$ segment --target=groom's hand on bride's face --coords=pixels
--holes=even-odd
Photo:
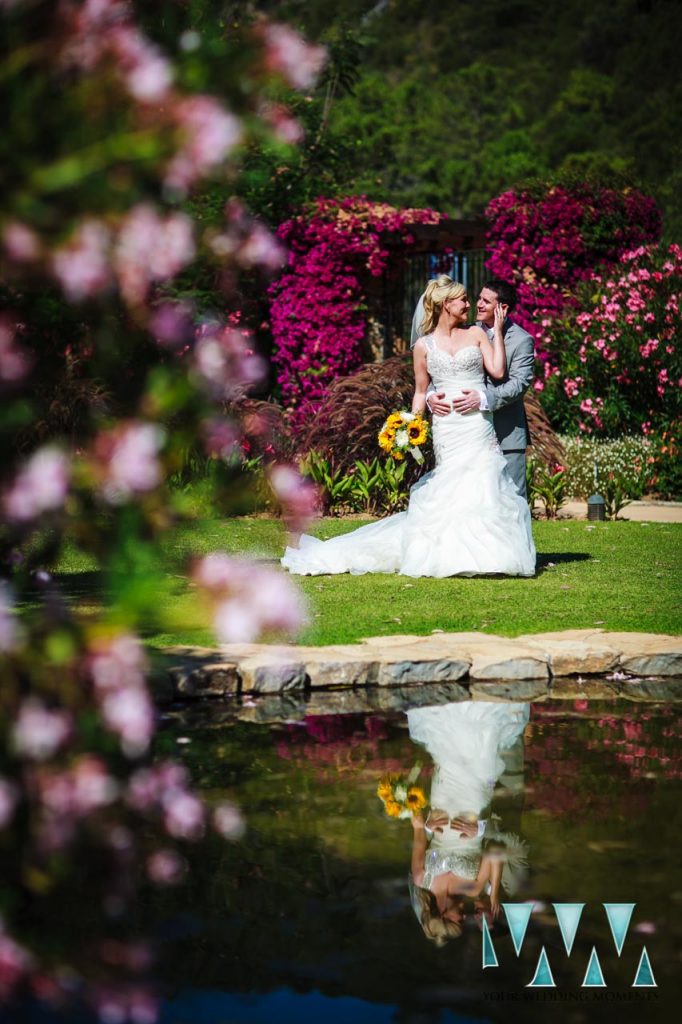
[[[480,394],[477,390],[463,389],[462,394],[454,399],[452,404],[455,411],[460,414],[464,414],[479,409],[481,400]]]
[[[447,416],[452,410],[452,405],[449,400],[446,400],[444,391],[437,393],[431,393],[427,398],[427,404],[433,415],[440,416]]]

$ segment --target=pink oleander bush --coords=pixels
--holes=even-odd
[[[401,239],[404,252],[408,252],[411,241],[410,226],[417,223],[437,224],[443,216],[432,210],[405,209],[400,210],[359,197],[350,197],[341,200],[319,199],[311,209],[282,224],[278,231],[279,239],[289,247],[289,261],[285,272],[270,287],[272,333],[274,340],[274,361],[283,404],[289,413],[294,430],[304,427],[317,410],[331,382],[359,369],[363,361],[363,343],[366,333],[365,281],[370,277],[379,277],[388,270],[389,252],[384,243],[389,234]]]
[[[214,502],[228,515],[239,475],[244,431],[233,407],[265,370],[250,332],[234,313],[240,274],[261,272],[264,285],[283,257],[282,245],[239,205],[228,202],[220,229],[191,217],[181,205],[207,176],[225,182],[239,173],[240,144],[271,129],[260,118],[273,84],[308,88],[325,55],[287,27],[259,20],[238,39],[181,30],[186,4],[154,24],[161,35],[174,25],[180,37],[154,41],[139,27],[134,4],[120,0],[20,0],[0,4],[0,99],[4,120],[0,143],[0,513],[0,1015],[24,1014],[24,999],[44,1001],[69,1020],[84,1007],[105,1021],[152,1024],[159,1002],[149,976],[156,950],[130,918],[147,887],[176,884],[187,870],[184,850],[211,829],[234,841],[244,830],[240,810],[227,802],[211,809],[195,793],[184,767],[157,752],[160,744],[141,634],[163,624],[159,609],[174,584],[160,567],[162,546],[184,515],[182,503],[169,485],[199,444],[216,466]],[[198,623],[212,623],[219,641],[292,633],[305,618],[298,592],[283,574],[215,552],[186,567]],[[200,254],[222,286],[223,308],[206,318],[188,298],[170,298],[166,288]],[[301,527],[316,499],[295,471],[272,457],[267,466],[268,485],[292,524]],[[105,596],[94,608],[72,603],[55,569],[70,548],[93,565]],[[269,418],[255,407],[244,429],[265,449]],[[88,906],[86,927],[71,915],[77,901]]]
[[[580,179],[553,184],[539,183],[508,190],[491,201],[486,210],[488,259],[486,265],[491,275],[516,285],[520,296],[515,317],[537,340],[536,354],[541,362],[552,362],[553,353],[548,347],[544,321],[575,313],[581,308],[574,295],[583,282],[589,281],[598,266],[615,266],[623,253],[659,241],[662,221],[654,201],[634,188],[612,188]]]
[[[582,311],[543,320],[540,342],[550,357],[545,364],[541,399],[553,423],[566,431],[610,437],[622,434],[651,435],[666,429],[674,431],[682,413],[682,357],[678,340],[682,294],[682,248],[674,244],[666,247],[641,247],[622,256],[618,266],[597,273],[576,293]]]

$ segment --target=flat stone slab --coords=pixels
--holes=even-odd
[[[603,639],[620,651],[620,667],[625,671],[635,675],[682,676],[682,638],[664,635],[604,632]]]
[[[610,671],[619,665],[619,648],[607,642],[600,630],[568,630],[561,632],[551,632],[517,637],[516,642],[522,641],[531,648],[548,655],[550,672],[554,676],[560,676],[599,674]]]
[[[411,688],[410,705],[415,706],[415,688],[459,685],[466,700],[470,689],[473,699],[539,699],[546,696],[604,699],[620,692],[632,677],[682,678],[682,638],[664,635],[614,632],[588,629],[551,632],[510,638],[477,632],[437,633],[426,636],[403,635],[368,638],[354,644],[319,647],[296,645],[234,644],[215,649],[182,647],[168,649],[153,679],[153,691],[160,703],[171,699],[222,698],[235,694],[270,694],[296,691]],[[583,686],[582,681],[611,673],[611,680],[598,682]],[[571,678],[580,681],[560,686],[559,681]],[[478,685],[495,683],[498,691]],[[461,699],[456,688],[452,699]]]

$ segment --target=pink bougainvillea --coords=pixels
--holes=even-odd
[[[275,345],[274,360],[283,403],[291,415],[293,426],[302,424],[317,408],[331,381],[358,369],[362,361],[362,343],[366,333],[365,290],[363,282],[369,276],[380,277],[388,267],[389,253],[385,243],[388,236],[400,237],[404,252],[413,243],[408,229],[415,223],[437,224],[444,216],[432,210],[407,209],[399,210],[384,204],[372,203],[364,197],[350,197],[342,200],[318,199],[311,210],[282,224],[278,232],[280,239],[288,245],[290,252],[287,270],[271,287],[271,324]]]
[[[661,231],[660,215],[654,200],[631,188],[607,188],[585,180],[563,184],[530,186],[521,190],[510,189],[494,199],[486,208],[488,257],[487,268],[491,275],[516,285],[520,295],[515,317],[536,339],[536,350],[541,362],[551,361],[543,330],[548,321],[575,307],[574,292],[581,283],[590,279],[598,265],[615,265],[624,252],[658,241]]]
[[[613,436],[625,432],[648,434],[679,421],[682,386],[682,361],[676,339],[679,329],[679,305],[682,295],[682,248],[674,244],[668,247],[641,247],[622,256],[619,266],[596,275],[576,293],[581,312],[544,319],[540,339],[549,357],[545,364],[543,402],[553,421],[564,429],[590,434]]]

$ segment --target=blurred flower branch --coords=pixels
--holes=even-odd
[[[201,839],[209,825],[229,839],[239,839],[244,823],[229,802],[210,812],[196,795],[182,766],[154,759],[155,713],[145,677],[149,668],[140,635],[159,619],[159,595],[171,585],[159,569],[159,540],[181,520],[182,509],[167,480],[180,473],[198,445],[215,464],[216,502],[226,513],[243,458],[242,420],[230,411],[263,376],[264,363],[239,313],[238,282],[244,273],[270,275],[286,257],[280,243],[238,203],[226,202],[219,232],[191,216],[189,199],[205,180],[235,182],[246,140],[276,130],[264,115],[273,92],[311,85],[325,56],[286,26],[260,20],[244,27],[237,39],[225,30],[208,39],[192,29],[184,4],[169,17],[177,37],[162,44],[141,29],[134,4],[117,0],[18,0],[1,4],[0,102],[7,118],[0,142],[0,436],[4,455],[0,472],[0,710],[0,1001],[37,997],[62,1009],[73,997],[107,1019],[152,1021],[157,997],[146,981],[154,950],[131,931],[126,914],[145,885],[172,885],[185,873],[183,844]],[[300,598],[286,578],[214,552],[189,568],[195,583],[197,615],[212,619],[221,639],[252,639],[263,632],[295,631],[305,615]],[[107,601],[99,611],[78,608],[65,597],[54,569],[69,543],[91,557],[106,583]],[[172,293],[170,283],[198,257],[208,261],[222,294],[222,307],[209,312]],[[273,495],[292,524],[300,526],[314,505],[314,493],[290,467],[273,464],[267,469]],[[92,928],[55,947],[49,925],[60,931],[66,910],[87,892]],[[252,434],[267,434],[268,418],[254,411],[248,420]]]

